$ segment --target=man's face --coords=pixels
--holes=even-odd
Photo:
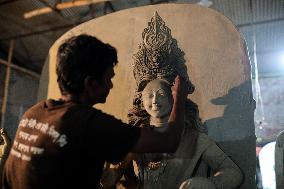
[[[105,103],[106,101],[106,99],[110,91],[110,90],[113,86],[113,84],[111,80],[114,76],[115,75],[114,70],[112,66],[110,66],[103,75],[103,76],[100,82],[99,80],[99,84],[100,86],[98,90],[97,88],[98,96],[98,103]]]

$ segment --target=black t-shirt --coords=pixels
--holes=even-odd
[[[99,181],[105,160],[111,163],[119,163],[129,151],[136,143],[140,135],[140,129],[138,128],[129,126],[109,115],[93,108],[70,102],[65,103],[60,101],[48,100],[38,103],[27,111],[20,122],[11,151],[4,167],[4,183],[5,189],[52,189],[75,188],[79,189],[90,188],[98,188]]]

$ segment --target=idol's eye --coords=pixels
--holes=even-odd
[[[166,94],[164,90],[160,89],[160,91],[159,89],[157,93],[161,96],[163,97],[167,95]]]
[[[148,96],[149,98],[153,98],[154,96],[151,92]]]

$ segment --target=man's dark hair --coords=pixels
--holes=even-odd
[[[84,34],[72,37],[61,44],[58,50],[57,59],[56,72],[58,77],[57,80],[60,90],[62,94],[79,94],[83,92],[84,88],[84,81],[87,76],[91,76],[100,81],[101,81],[103,75],[108,68],[117,64],[117,52],[115,48],[108,44],[106,44],[99,40],[95,37]]]

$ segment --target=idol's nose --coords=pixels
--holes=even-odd
[[[154,92],[152,100],[152,104],[157,104],[157,94],[155,93]]]

